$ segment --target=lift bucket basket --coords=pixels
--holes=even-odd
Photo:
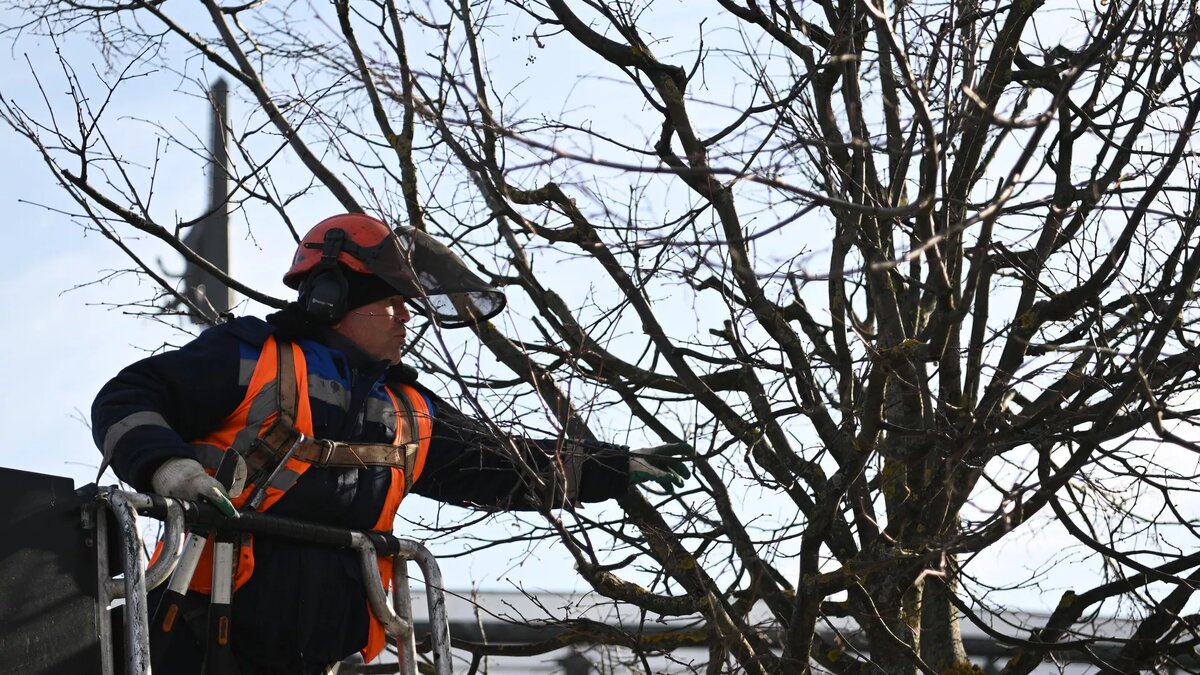
[[[431,553],[419,543],[383,532],[342,529],[250,512],[230,520],[210,506],[115,489],[89,486],[75,490],[69,479],[0,468],[0,603],[8,614],[0,618],[0,667],[5,673],[103,675],[151,673],[147,592],[171,578],[185,550],[184,542],[188,529],[197,529],[212,535],[249,533],[353,550],[359,554],[371,609],[397,647],[397,673],[417,675],[415,642],[407,562],[415,562],[424,577],[434,673],[450,675],[449,632],[441,572]],[[164,521],[163,546],[154,563],[147,568],[138,520],[143,515]],[[378,557],[393,557],[391,602],[378,574]],[[382,672],[378,665],[364,666],[340,663],[338,675],[359,672]],[[119,604],[119,613],[107,609]]]

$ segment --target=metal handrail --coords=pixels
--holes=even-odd
[[[400,549],[396,554],[393,570],[393,591],[404,595],[393,603],[411,617],[411,598],[407,572],[407,559],[416,562],[424,578],[427,591],[426,598],[435,675],[450,675],[451,671],[449,621],[445,602],[443,578],[438,563],[430,551],[418,542],[406,539],[399,539]],[[415,641],[410,632],[401,660],[408,658],[410,663],[403,672],[415,674]]]
[[[141,495],[114,490],[110,490],[99,495],[117,520],[124,572],[123,593],[117,592],[121,585],[110,578],[103,579],[99,589],[100,601],[99,614],[107,622],[108,614],[107,609],[113,600],[124,597],[126,622],[124,634],[125,640],[126,674],[131,675],[141,675],[150,671],[146,575],[142,544],[137,528],[137,518],[136,503]],[[107,552],[104,547],[97,548],[104,561],[101,566],[107,567]],[[112,673],[111,657],[109,662],[102,665],[102,672]],[[103,524],[104,516],[98,513],[98,521]],[[175,524],[181,526],[183,519],[176,519]],[[111,636],[111,625],[107,632]],[[107,631],[101,630],[102,635]]]
[[[145,571],[145,590],[156,588],[169,578],[176,568],[182,552],[182,545],[186,534],[184,521],[183,510],[175,499],[169,499],[166,504],[165,528],[162,537],[162,548],[158,556]],[[141,494],[114,490],[104,496],[111,508],[114,502],[126,502],[135,509],[148,508],[150,501]],[[126,597],[126,584],[116,579],[108,579],[106,584],[109,595],[114,599]],[[130,527],[135,527],[136,513],[131,518]],[[136,528],[129,533],[137,536]],[[126,535],[122,531],[122,539]]]
[[[164,582],[177,567],[183,548],[182,542],[188,525],[211,532],[230,531],[266,534],[277,537],[357,550],[363,568],[366,593],[371,610],[389,635],[397,641],[400,675],[416,675],[415,651],[407,561],[416,562],[424,577],[432,638],[434,670],[437,675],[450,675],[449,630],[440,568],[432,554],[418,542],[382,532],[353,530],[314,524],[252,512],[243,512],[238,519],[227,518],[208,505],[103,487],[96,500],[113,514],[117,522],[125,573],[123,579],[113,579],[107,570],[106,519],[97,513],[97,547],[100,580],[100,632],[103,643],[112,641],[107,608],[115,600],[124,597],[126,622],[125,639],[126,671],[129,675],[149,674],[149,624],[146,593]],[[164,520],[163,546],[151,567],[146,568],[137,520],[139,514]],[[378,573],[378,558],[392,556],[392,605]],[[113,674],[112,648],[102,649],[102,673]]]

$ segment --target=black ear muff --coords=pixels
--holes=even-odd
[[[340,269],[335,264],[324,268],[320,266],[313,271],[301,289],[301,297],[306,314],[315,322],[325,325],[331,325],[338,322],[346,313],[346,300],[348,292],[348,284]]]
[[[306,313],[312,321],[325,325],[331,325],[338,322],[346,313],[348,298],[348,282],[336,261],[346,242],[346,232],[339,228],[334,228],[326,232],[322,245],[322,257],[302,284],[300,297]]]

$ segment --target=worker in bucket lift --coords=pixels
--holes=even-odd
[[[265,320],[245,316],[214,327],[177,350],[156,354],[126,367],[99,392],[92,411],[94,438],[118,476],[136,489],[185,500],[207,500],[231,516],[238,507],[335,527],[389,531],[401,499],[411,492],[449,503],[499,509],[529,509],[548,499],[577,503],[613,499],[641,482],[654,481],[669,489],[689,476],[683,458],[691,448],[679,442],[632,452],[622,446],[582,440],[546,441],[502,439],[419,383],[414,370],[400,363],[412,309],[443,329],[486,321],[502,310],[506,298],[475,275],[450,250],[424,233],[404,226],[393,230],[371,215],[343,214],[323,220],[303,237],[283,282],[299,291],[297,300]],[[358,651],[369,662],[383,650],[386,635],[368,608],[360,562],[353,552],[258,535],[241,538],[234,554],[230,656],[240,673],[319,673]],[[168,639],[158,629],[151,632],[156,671],[175,675],[200,672],[208,644],[206,621],[212,580],[212,552],[205,550]],[[227,489],[213,477],[222,461],[232,478]],[[153,613],[161,588],[148,598]],[[544,479],[529,481],[528,466]]]

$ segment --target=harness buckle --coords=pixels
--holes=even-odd
[[[320,445],[321,449],[318,455],[318,459],[317,463],[323,465],[328,464],[332,459],[337,443],[326,439],[315,439]]]

